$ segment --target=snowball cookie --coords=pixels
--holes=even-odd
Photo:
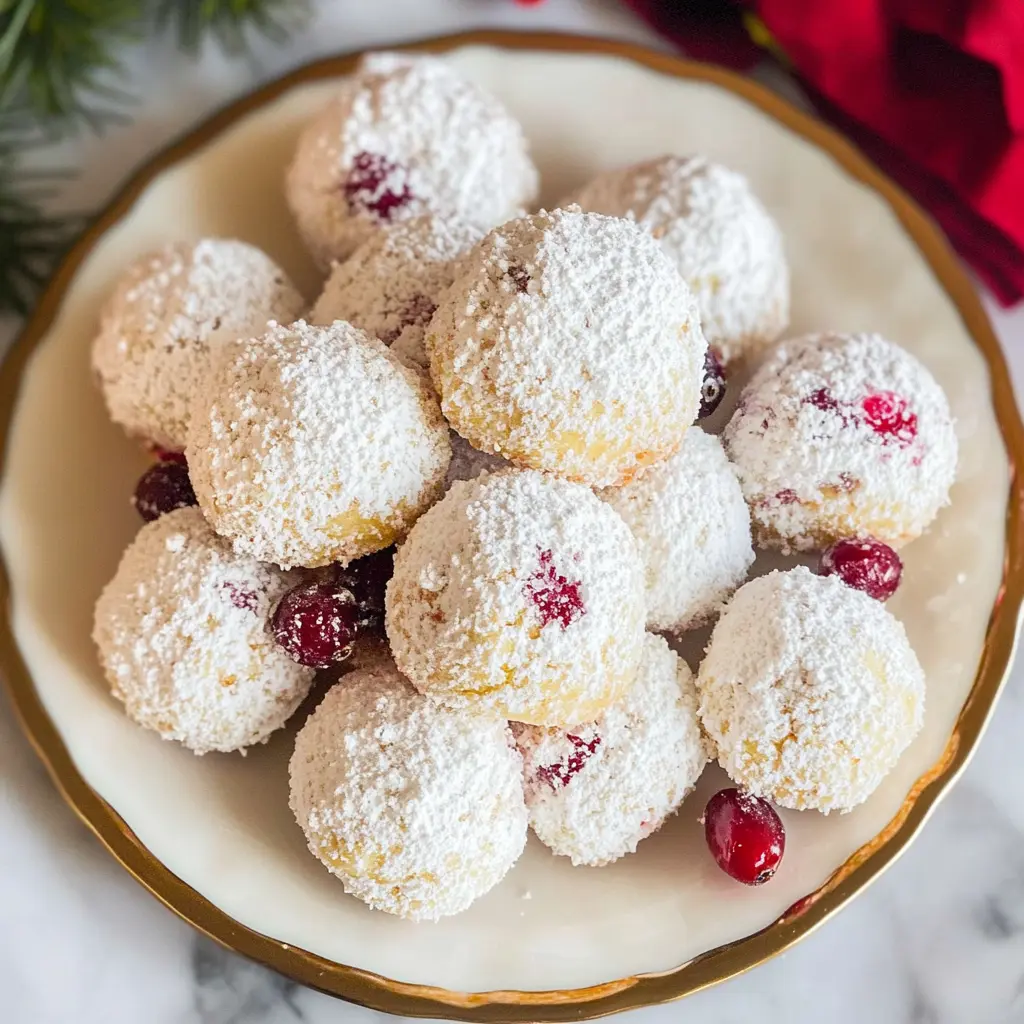
[[[454,281],[456,260],[480,240],[484,232],[477,226],[424,215],[371,235],[347,261],[335,264],[309,319],[315,324],[328,324],[337,319],[345,320],[382,340],[408,365],[425,370],[428,365],[423,343],[424,331],[436,309],[438,297]]]
[[[804,550],[852,537],[873,537],[897,548],[919,536],[947,502],[957,463],[957,442],[946,396],[924,366],[906,352],[878,335],[829,333],[809,336],[780,344],[742,392],[737,410],[722,436],[751,509],[756,538],[761,546]]]
[[[624,698],[609,707],[596,721],[564,730],[512,724],[523,759],[529,821],[538,837],[557,854],[570,857],[574,865],[602,866],[636,850],[638,842],[659,829],[693,788],[711,754],[697,718],[697,698],[691,671],[661,637],[646,635],[638,680]]]
[[[605,489],[599,493],[623,518],[638,541],[645,568],[647,599],[647,624],[650,629],[677,632],[696,627],[715,615],[724,602],[743,581],[755,557],[751,541],[750,516],[739,483],[718,439],[696,426],[688,429],[679,452],[645,472],[641,477],[623,487]]]
[[[288,327],[274,326],[261,338],[226,349],[194,406],[187,453],[190,474],[199,504],[217,532],[230,539],[236,551],[286,567],[343,563],[392,545],[441,494],[451,453],[447,427],[426,380],[400,363],[382,343],[343,321],[319,328],[299,321]]]
[[[93,344],[92,364],[111,416],[128,434],[166,449],[180,451],[186,443],[190,399],[208,375],[212,349],[228,341],[263,334],[269,320],[288,323],[301,313],[304,302],[281,268],[259,249],[239,241],[209,238],[198,242],[173,244],[139,258],[123,274],[101,312],[99,333]]]
[[[779,336],[788,324],[790,293],[789,272],[780,231],[741,174],[700,157],[666,156],[599,175],[573,198],[583,209],[621,217],[632,217],[655,236],[695,294],[704,334],[725,365],[743,356],[756,355]]]
[[[430,213],[479,225],[483,232],[532,204],[539,182],[522,129],[498,100],[461,76],[441,57],[381,52],[364,58],[357,72],[344,81],[336,97],[304,130],[286,177],[286,197],[310,253],[325,268],[332,259],[345,259],[381,227]]]
[[[619,485],[677,450],[699,407],[706,346],[691,294],[666,256],[648,234],[629,221],[569,209],[517,219],[491,232],[460,264],[460,275],[445,295],[428,329],[426,342],[433,377],[447,419],[475,448],[498,454],[518,464],[595,486]]]
[[[698,676],[701,721],[718,750],[718,760],[733,781],[755,795],[794,809],[848,810],[868,799],[922,727],[926,679],[901,625],[881,603],[831,577],[818,577],[803,566],[754,579],[738,591],[717,624]]]
[[[111,690],[133,721],[198,753],[236,751],[264,741],[286,722],[305,697],[314,679],[314,670],[295,663],[274,641],[267,622],[279,598],[297,581],[294,576],[235,552],[209,528],[199,508],[189,507],[173,511],[143,526],[124,554],[114,577],[103,591],[95,607],[93,637]]]
[[[444,499],[422,518],[399,549],[386,594],[386,630],[398,667],[419,690],[446,707],[541,725],[571,725],[591,719],[626,692],[636,679],[644,633],[643,572],[637,545],[622,519],[587,488],[532,471],[510,470],[454,484]]]
[[[376,909],[414,920],[434,920],[463,911],[504,877],[524,849],[527,826],[520,761],[506,723],[447,713],[415,692],[390,663],[349,673],[332,688],[298,734],[290,766],[290,805],[312,852],[343,884],[346,891]]]

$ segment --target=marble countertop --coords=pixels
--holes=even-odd
[[[976,757],[906,855],[866,893],[797,948],[741,978],[674,1005],[626,1015],[631,1024],[658,1024],[694,1020],[709,1024],[770,1020],[798,1024],[869,1022],[919,1024],[1024,1024],[1024,787],[1010,757],[1024,735],[1024,664],[1019,663]],[[177,919],[128,877],[63,803],[11,718],[10,707],[0,695],[0,1019],[11,1024],[267,1024],[347,1022],[385,1024],[388,1018],[306,990],[218,948]],[[263,44],[247,59],[229,62],[211,49],[194,65],[164,47],[142,47],[126,55],[140,101],[134,122],[99,139],[81,138],[66,147],[80,173],[65,197],[68,206],[85,209],[102,201],[135,164],[210,109],[297,64],[323,54],[478,26],[541,27],[608,35],[664,46],[612,0],[552,0],[540,7],[518,7],[509,0],[388,0],[387,5],[356,0],[322,0],[311,23],[286,46]],[[1019,388],[1024,385],[1024,306],[1008,314],[986,300]],[[15,325],[0,323],[0,343],[10,341]]]

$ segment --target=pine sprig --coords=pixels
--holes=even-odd
[[[21,118],[0,117],[0,311],[23,315],[28,312],[38,291],[47,280],[56,262],[82,227],[81,217],[47,215],[43,205],[60,179],[59,174],[34,172],[30,175],[18,167],[17,160],[26,147],[39,140]]]
[[[117,44],[136,37],[143,0],[0,0],[0,109],[24,109],[41,119],[61,119],[69,124],[83,121],[96,129],[116,114],[115,109],[127,99],[127,94],[114,85],[122,70],[114,51]]]
[[[283,42],[308,16],[308,0],[155,0],[155,16],[158,27],[173,27],[177,33],[179,44],[188,52],[196,54],[205,36],[213,36],[227,53],[238,54],[246,50],[251,32],[275,42]]]
[[[237,54],[245,50],[253,32],[279,42],[307,16],[309,0],[0,0],[0,313],[26,314],[57,260],[81,228],[83,218],[55,216],[47,212],[47,204],[61,175],[25,172],[22,157],[25,147],[55,138],[82,124],[97,131],[110,121],[120,119],[132,95],[119,85],[124,70],[117,55],[120,44],[142,37],[149,17],[154,17],[158,27],[172,27],[182,48],[196,53],[207,34],[215,38],[228,53]]]

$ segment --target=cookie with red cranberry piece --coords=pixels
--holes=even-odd
[[[896,549],[921,535],[947,501],[957,466],[957,439],[946,395],[924,365],[901,348],[878,335],[826,333],[780,343],[747,385],[722,437],[751,509],[755,537],[761,546],[803,550],[827,546],[848,537],[872,537]]]
[[[115,575],[96,603],[93,634],[111,691],[135,722],[198,753],[236,751],[267,740],[298,708],[312,684],[315,670],[296,663],[275,643],[269,623],[278,600],[298,581],[296,576],[237,553],[214,533],[197,507],[173,510],[144,526],[124,554]]]
[[[638,678],[628,693],[591,722],[561,729],[512,724],[524,762],[524,779],[531,826],[540,839],[556,853],[569,857],[574,865],[604,865],[635,851],[639,842],[659,829],[689,795],[711,754],[697,718],[697,698],[691,671],[660,636],[646,635]]]
[[[524,467],[541,470],[592,486],[619,486],[678,450],[684,433],[697,416],[703,380],[706,345],[691,292],[656,242],[645,231],[629,221],[568,208],[515,219],[494,230],[461,261],[459,273],[428,326],[425,340],[433,380],[447,420],[473,446]]]
[[[643,569],[636,541],[621,518],[586,487],[533,471],[509,470],[454,484],[443,499],[420,520],[398,550],[387,591],[386,628],[397,665],[419,690],[445,707],[541,725],[571,725],[594,718],[632,687],[639,667],[644,633]]]
[[[366,239],[390,226],[428,213],[490,229],[534,202],[539,180],[522,129],[497,99],[460,75],[444,57],[378,52],[365,57],[354,74],[343,81],[336,96],[304,130],[286,177],[286,197],[308,249],[321,267],[349,257]]]

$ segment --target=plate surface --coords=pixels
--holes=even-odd
[[[4,368],[0,405],[6,417],[0,532],[10,598],[0,648],[5,675],[28,731],[69,800],[127,868],[175,911],[224,943],[321,989],[397,1013],[496,1020],[580,1019],[683,995],[758,963],[805,934],[870,881],[907,843],[976,745],[1012,655],[1022,588],[1020,502],[1008,454],[1024,451],[1022,429],[996,342],[968,282],[928,220],[837,136],[748,82],[722,72],[619,44],[559,37],[489,33],[423,44],[444,51],[460,70],[498,94],[526,126],[550,203],[599,170],[669,151],[700,151],[747,174],[785,232],[794,285],[793,329],[880,330],[924,360],[948,393],[958,424],[962,457],[952,501],[929,533],[906,550],[905,584],[889,606],[904,622],[929,678],[925,729],[870,801],[848,816],[786,812],[787,858],[772,884],[752,891],[729,882],[707,857],[697,819],[704,801],[725,778],[710,768],[677,817],[624,861],[602,869],[574,869],[534,841],[506,881],[464,914],[436,925],[415,925],[366,910],[310,857],[287,807],[288,730],[248,756],[193,755],[130,724],[107,691],[89,638],[92,604],[138,525],[126,498],[146,460],[108,421],[89,374],[88,353],[100,303],[129,258],[165,241],[212,234],[236,236],[261,246],[283,264],[312,301],[320,280],[291,227],[279,185],[299,128],[351,65],[349,57],[315,64],[233,106],[146,167],[72,253]]]

